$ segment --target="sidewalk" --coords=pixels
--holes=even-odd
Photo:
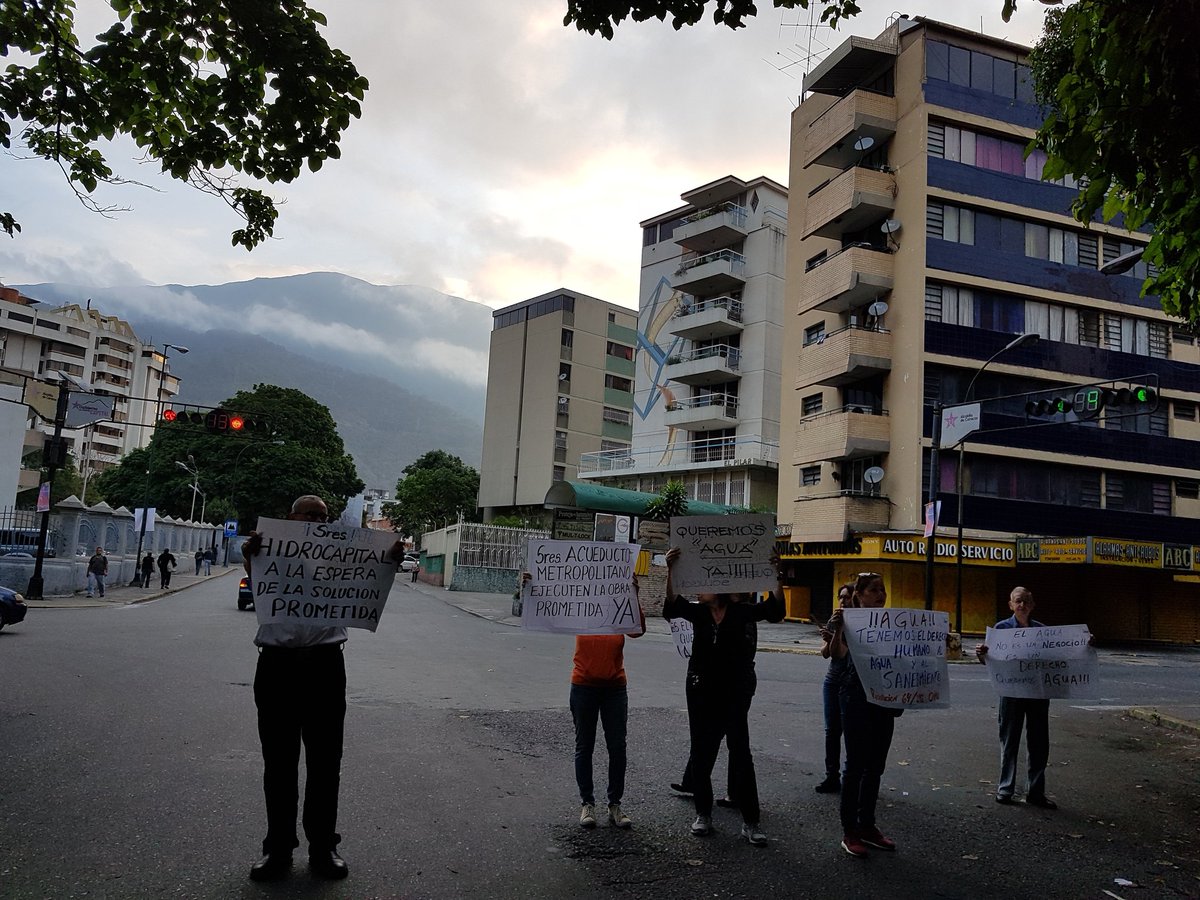
[[[127,583],[106,583],[105,596],[88,598],[85,589],[70,595],[52,595],[37,601],[26,600],[29,608],[52,608],[67,609],[117,607],[148,601],[192,587],[209,580],[231,573],[244,573],[241,567],[213,565],[210,575],[193,575],[194,567],[185,571],[181,566],[172,573],[170,588],[163,590],[158,588],[159,578],[157,570],[152,575],[150,588],[133,587]],[[235,584],[230,589],[232,598],[237,589]]]

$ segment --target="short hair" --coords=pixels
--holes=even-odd
[[[317,495],[310,494],[298,497],[292,504],[290,512],[295,515],[301,505],[309,501],[316,501],[327,507],[327,505],[323,499]]]
[[[1012,589],[1009,597],[1010,601],[1016,599],[1020,595],[1027,595],[1030,600],[1033,601],[1033,592],[1027,588],[1021,586],[1017,586]]]

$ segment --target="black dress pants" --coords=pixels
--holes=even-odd
[[[310,853],[334,850],[341,838],[336,829],[346,698],[346,675],[341,643],[302,648],[262,647],[258,661],[254,689],[264,766],[263,782],[268,824],[263,853],[289,855],[298,844],[296,829],[300,749],[304,747],[306,766],[305,792],[302,822]]]
[[[691,777],[697,815],[711,816],[713,803],[712,772],[724,737],[729,753],[729,789],[731,797],[738,802],[744,822],[758,825],[760,815],[759,800],[748,730],[748,714],[753,697],[751,693],[726,684],[706,684],[707,678],[698,678],[689,674],[686,688],[691,746],[688,768]]]

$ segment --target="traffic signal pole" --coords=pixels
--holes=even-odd
[[[67,380],[60,380],[55,415],[53,436],[44,444],[43,461],[47,470],[47,484],[51,493],[56,472],[65,462],[66,452],[62,431],[65,424],[69,401],[69,392]],[[27,587],[26,599],[39,600],[43,599],[44,585],[43,568],[50,515],[49,504],[46,509],[42,511],[39,529],[39,538],[34,570]]]

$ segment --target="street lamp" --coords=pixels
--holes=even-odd
[[[966,435],[959,443],[956,478],[957,510],[956,571],[955,630],[960,636],[962,632],[963,512],[963,471]],[[1003,354],[1015,348],[1034,344],[1038,342],[1040,336],[1034,332],[1026,332],[1017,336],[996,352],[980,365],[969,382],[963,397],[962,404],[970,402],[976,381],[990,363]]]
[[[282,446],[287,442],[281,438],[274,441],[249,443],[242,447],[235,456],[235,463],[230,494],[230,506],[236,516],[237,512],[235,501],[238,479],[238,469],[241,457],[250,447],[261,446]],[[228,567],[229,538],[225,538],[225,552],[224,565]]]
[[[167,343],[163,345],[162,360],[157,387],[155,416],[151,428],[151,436],[147,449],[147,465],[143,499],[142,513],[135,559],[134,579],[131,585],[139,585],[141,556],[146,532],[149,512],[151,474],[153,458],[153,438],[162,414],[162,395],[170,349],[182,354],[190,352],[187,347]]]
[[[175,465],[183,470],[193,477],[192,492],[193,490],[192,500],[189,515],[189,521],[194,521],[194,506],[196,495],[199,491],[198,484],[198,468],[192,455],[188,453],[188,463],[176,460]],[[202,517],[203,515],[203,506],[202,508]]]

